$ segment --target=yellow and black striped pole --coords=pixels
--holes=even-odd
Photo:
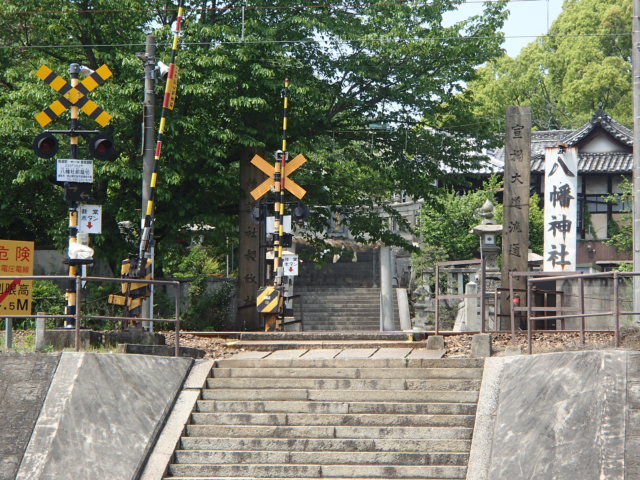
[[[283,281],[283,270],[282,265],[283,249],[284,227],[284,195],[286,190],[285,185],[286,175],[282,174],[286,171],[286,163],[288,158],[287,143],[288,112],[289,90],[289,80],[285,78],[285,84],[283,92],[284,105],[283,126],[282,149],[277,156],[275,165],[274,182],[275,192],[276,196],[274,204],[274,210],[275,218],[274,224],[275,228],[274,241],[274,285],[281,288]]]
[[[67,327],[75,326],[75,314],[78,307],[76,304],[77,295],[75,278],[77,274],[77,266],[70,261],[69,264],[69,283],[65,294],[67,302],[65,314],[68,315],[67,320]],[[73,135],[79,126],[79,108],[75,103],[75,97],[70,107],[70,155],[71,159],[78,159],[78,149],[79,139],[78,135]],[[69,210],[69,236],[68,240],[69,258],[71,254],[72,246],[77,243],[78,223],[78,217],[77,202],[72,201]],[[75,89],[79,84],[80,65],[76,63],[72,63],[69,68],[71,89]]]
[[[145,256],[149,248],[152,232],[153,222],[155,193],[157,185],[158,171],[158,166],[161,155],[162,145],[163,145],[167,114],[169,110],[173,110],[177,85],[177,67],[175,63],[179,42],[179,36],[181,27],[183,12],[182,2],[179,3],[178,13],[172,46],[171,59],[165,89],[162,112],[160,122],[154,159],[147,205],[140,245],[139,258],[143,269],[146,263]]]
[[[123,278],[130,278],[152,280],[152,260],[149,255],[151,251],[155,209],[155,196],[158,178],[158,169],[164,138],[168,111],[173,110],[177,88],[178,70],[175,62],[176,60],[184,9],[180,0],[173,39],[170,65],[166,83],[163,105],[150,180],[148,196],[138,254],[130,255],[129,259],[122,262],[121,274]],[[143,300],[148,296],[150,290],[148,284],[140,283],[122,283],[122,295],[110,295],[109,300],[111,304],[125,305],[127,317],[141,317]]]

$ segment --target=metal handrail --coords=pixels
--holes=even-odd
[[[616,272],[576,273],[564,274],[560,272],[556,275],[549,272],[512,272],[513,276],[525,276],[527,280],[527,307],[513,308],[512,313],[516,310],[526,309],[527,313],[528,354],[532,354],[532,322],[541,320],[558,319],[580,318],[580,344],[585,345],[585,321],[586,317],[608,316],[613,315],[614,321],[615,347],[620,347],[620,315],[638,315],[640,312],[628,311],[621,311],[619,305],[619,278],[640,276],[640,272]],[[579,313],[538,317],[532,315],[534,311],[541,311],[540,308],[533,308],[530,301],[535,282],[573,280],[578,279],[580,303]],[[613,310],[605,312],[586,313],[584,302],[584,281],[590,279],[609,279],[613,279]],[[566,309],[562,307],[546,307],[545,311],[576,311],[576,309]]]
[[[68,281],[74,278],[76,290],[76,301],[74,318],[75,322],[75,351],[80,352],[80,325],[83,318],[90,318],[99,320],[135,320],[132,317],[89,315],[82,315],[81,308],[82,283],[91,281],[111,283],[136,283],[162,285],[171,285],[176,287],[175,304],[175,318],[135,318],[136,321],[167,322],[171,322],[175,323],[175,356],[180,356],[179,338],[180,328],[180,321],[181,285],[180,281],[158,280],[84,276],[78,275],[74,277],[58,275],[44,275],[18,276],[2,275],[0,280],[64,280]],[[18,314],[7,316],[7,318],[71,318],[72,315],[66,314],[32,314],[30,315]]]

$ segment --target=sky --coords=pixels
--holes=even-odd
[[[506,37],[504,47],[509,55],[513,57],[517,56],[522,48],[533,41],[538,36],[546,34],[550,26],[562,11],[563,0],[510,0],[508,7],[510,13],[503,29]],[[451,13],[449,18],[445,17],[447,21],[454,22],[482,12],[482,3],[476,0],[471,0],[470,2],[462,4],[455,13]]]

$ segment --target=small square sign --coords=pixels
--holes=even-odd
[[[82,233],[101,234],[102,205],[80,205],[78,208],[78,232]]]
[[[299,260],[297,255],[283,255],[283,274],[286,276],[298,276],[298,262]]]

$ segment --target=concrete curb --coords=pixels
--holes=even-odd
[[[215,360],[198,360],[194,364],[189,374],[161,433],[149,457],[142,474],[139,480],[161,480],[165,473],[172,459],[174,452],[197,401],[200,397],[202,389],[214,364]]]
[[[501,374],[505,364],[510,358],[497,357],[499,358],[487,358],[484,365],[483,376],[479,396],[474,429],[466,480],[488,480],[488,475],[491,459],[491,453],[494,425],[497,413],[500,387]]]

